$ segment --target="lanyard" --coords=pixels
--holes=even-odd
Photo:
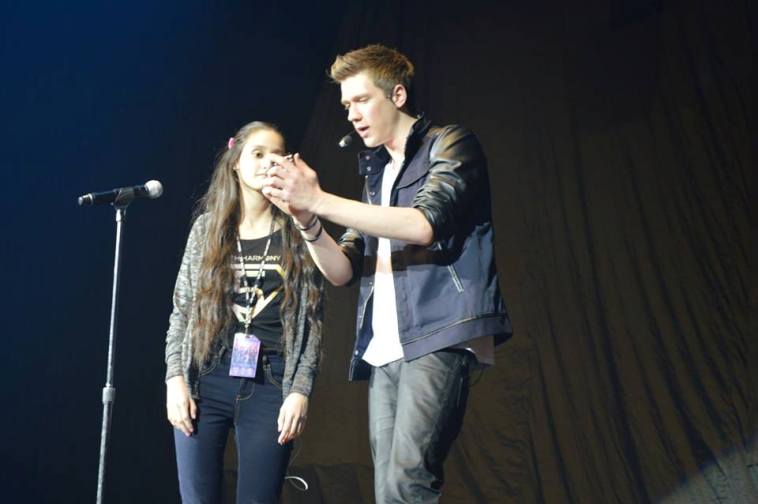
[[[275,220],[272,214],[271,225],[267,241],[264,250],[259,268],[256,276],[254,285],[251,290],[247,277],[247,271],[240,240],[238,232],[237,239],[237,249],[239,254],[242,271],[241,280],[242,287],[246,290],[245,298],[247,311],[246,311],[244,323],[245,327],[245,334],[249,334],[248,330],[252,320],[254,304],[257,303],[256,298],[256,294],[261,285],[262,281],[264,268],[268,253],[271,243],[275,224]]]

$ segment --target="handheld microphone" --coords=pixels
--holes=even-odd
[[[351,131],[342,137],[338,142],[338,146],[343,149],[351,145],[353,141],[355,130],[351,130]]]
[[[91,206],[114,203],[119,203],[123,201],[127,203],[132,199],[143,197],[153,199],[160,197],[163,192],[163,186],[158,180],[150,180],[144,184],[135,186],[118,188],[108,191],[87,193],[77,198],[78,206]]]

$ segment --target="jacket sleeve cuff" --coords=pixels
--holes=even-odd
[[[180,354],[173,354],[168,356],[166,360],[167,364],[167,368],[165,378],[165,382],[176,376],[183,375],[183,371],[181,363],[181,358]]]
[[[352,285],[361,276],[363,256],[363,250],[364,244],[363,239],[359,232],[353,229],[348,229],[341,237],[338,242],[343,254],[346,256],[350,263],[352,271],[352,275],[347,285]]]
[[[316,373],[311,369],[299,368],[293,380],[292,386],[290,388],[289,392],[297,392],[306,396],[309,397],[312,391]],[[307,372],[308,376],[305,376]]]
[[[312,387],[309,387],[295,386],[294,385],[290,388],[289,393],[299,393],[309,398],[312,391]]]

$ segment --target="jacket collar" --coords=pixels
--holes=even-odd
[[[384,167],[390,161],[390,155],[383,145],[376,148],[364,150],[358,154],[358,162],[359,174],[362,176],[376,175],[382,173]],[[413,157],[420,146],[423,138],[430,126],[430,122],[422,112],[413,125],[406,141],[405,150],[405,159],[409,160]]]

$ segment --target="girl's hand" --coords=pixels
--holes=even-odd
[[[279,416],[277,421],[279,434],[278,443],[282,445],[294,439],[302,434],[307,416],[308,402],[308,397],[302,394],[295,392],[291,392],[285,399],[280,411]]]
[[[196,419],[197,409],[195,402],[189,394],[189,389],[182,375],[170,378],[166,383],[167,391],[167,399],[166,403],[167,417],[170,423],[176,428],[182,431],[186,436],[190,436],[194,430],[192,421]]]

